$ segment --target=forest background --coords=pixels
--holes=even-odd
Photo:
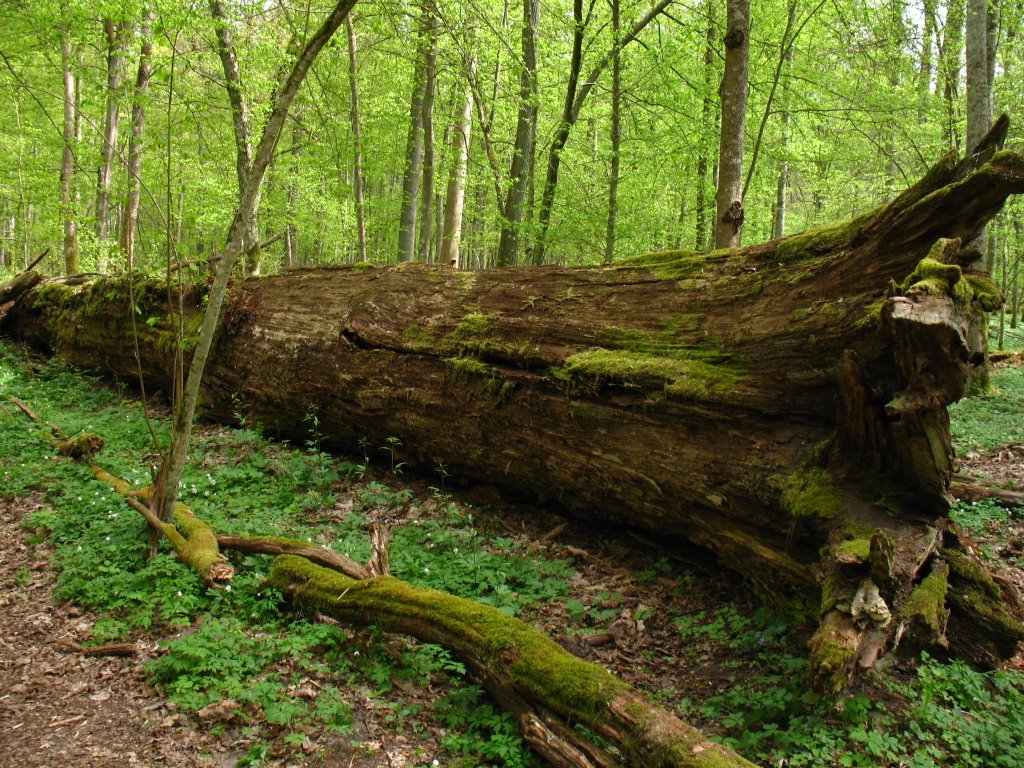
[[[681,2],[471,2],[448,4],[369,0],[357,4],[346,28],[319,57],[292,110],[264,185],[247,268],[254,273],[298,266],[351,262],[440,261],[468,268],[517,263],[585,264],[668,247],[706,250],[713,244],[726,10],[724,0]],[[0,271],[16,272],[49,247],[44,272],[117,272],[130,264],[146,270],[171,262],[202,266],[222,248],[244,170],[278,82],[300,43],[316,28],[326,8],[315,2],[5,2],[0,43]],[[967,21],[984,16],[991,108],[1020,114],[1020,4],[890,0],[764,0],[750,9],[749,79],[742,175],[745,244],[830,223],[892,197],[946,151],[965,147]],[[1013,203],[995,227],[989,260],[1015,298],[1020,226]]]

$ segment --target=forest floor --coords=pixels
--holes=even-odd
[[[53,595],[56,577],[49,543],[21,523],[45,505],[34,498],[0,497],[0,645],[0,715],[6,723],[0,741],[0,768],[83,768],[133,766],[236,766],[248,751],[237,747],[243,723],[221,706],[185,715],[149,683],[145,664],[161,654],[161,642],[169,638],[166,630],[133,634],[133,657],[86,656],[79,645],[90,640],[97,617]],[[672,616],[715,612],[725,604],[751,615],[757,604],[728,574],[694,574],[669,565],[670,558],[651,544],[621,531],[596,531],[585,524],[505,501],[490,489],[468,495],[476,509],[503,509],[501,518],[475,520],[478,526],[496,525],[527,552],[542,552],[545,558],[567,558],[574,562],[570,601],[534,606],[527,618],[580,656],[603,663],[619,677],[649,691],[667,691],[699,701],[737,683],[735,671],[728,668],[729,648],[681,635],[672,624]],[[265,755],[267,764],[294,766],[348,766],[352,768],[399,768],[429,764],[441,753],[447,725],[430,717],[430,707],[444,692],[444,681],[423,688],[399,679],[392,696],[366,691],[363,708],[350,713],[355,727],[343,735],[316,728],[305,734],[309,757]],[[405,639],[363,633],[357,643],[383,642],[393,657],[402,655]],[[575,618],[601,628],[585,634],[565,634],[574,621],[569,611],[595,613],[594,619]],[[400,707],[417,713],[396,727],[394,712]],[[305,684],[313,690],[328,683],[311,676]],[[411,485],[419,495],[427,489]]]
[[[267,654],[256,675],[226,678],[221,691],[200,692],[199,676],[217,677],[211,668],[190,679],[172,664],[194,663],[201,671],[207,634],[214,646],[230,646],[218,664],[231,666],[230,643],[239,657],[284,643],[280,629],[220,624],[212,617],[228,598],[217,594],[199,619],[137,626],[124,613],[114,622],[60,593],[60,563],[51,527],[34,523],[54,514],[50,488],[0,498],[0,768],[307,766],[362,768],[412,768],[416,766],[538,766],[519,743],[513,725],[490,707],[442,650],[418,647],[401,637],[337,628],[338,640],[325,641],[318,628],[295,630],[294,651]],[[745,745],[772,765],[898,765],[896,745],[872,742],[867,711],[889,739],[898,715],[912,708],[913,689],[876,685],[859,698],[863,717],[857,722],[805,710],[803,696],[804,644],[810,631],[759,608],[743,584],[701,562],[699,554],[627,531],[609,530],[505,499],[489,488],[457,493],[363,466],[357,475],[337,478],[323,506],[310,505],[302,514],[311,531],[351,518],[354,510],[385,510],[396,530],[426,531],[418,541],[438,550],[429,565],[450,575],[433,584],[458,591],[458,582],[496,579],[495,596],[510,584],[550,596],[516,604],[520,616],[548,632],[571,651],[607,667],[699,726],[723,736],[747,733]],[[256,454],[282,478],[286,449],[217,427],[203,427],[200,441],[239,450],[222,457],[213,448],[198,457],[211,486]],[[1011,488],[1024,489],[1024,438],[996,439],[966,447],[961,471]],[[1024,562],[1024,520],[981,504],[978,521],[967,520],[977,545],[1018,575]],[[82,648],[111,639],[132,643],[132,656],[91,656]],[[949,747],[928,745],[919,734],[918,765],[960,765],[938,759]],[[935,666],[932,679],[964,687],[965,671]],[[513,573],[512,560],[481,560],[490,552],[526,560],[524,573]],[[296,661],[314,647],[333,661],[329,664]],[[933,713],[918,722],[918,733],[945,726]],[[808,729],[770,752],[786,727]],[[913,662],[904,663],[894,678],[913,686]],[[115,567],[99,553],[88,562],[100,573]],[[183,607],[198,599],[183,585],[176,594]],[[252,692],[276,680],[284,687],[262,697]],[[0,450],[4,484],[15,469]],[[317,702],[340,699],[335,717]],[[430,574],[411,554],[405,567]],[[808,750],[803,758],[784,753],[795,745]],[[766,725],[763,744],[748,732]],[[19,416],[4,407],[9,427]],[[462,541],[477,554],[459,555]],[[261,561],[248,559],[238,564],[256,568]]]

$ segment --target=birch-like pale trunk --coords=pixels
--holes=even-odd
[[[432,253],[431,246],[434,230],[435,144],[434,119],[434,107],[437,83],[437,30],[433,10],[428,3],[424,11],[426,20],[427,42],[422,110],[423,159],[422,168],[423,174],[420,193],[421,208],[417,248],[418,260],[424,264],[432,261]]]
[[[361,116],[359,102],[359,92],[357,74],[357,40],[351,17],[346,16],[346,26],[348,45],[350,99],[350,113],[353,138],[353,188],[357,227],[358,261],[363,262],[367,261],[367,248],[366,221],[362,165]]]
[[[70,30],[66,29],[63,34],[61,50],[63,85],[63,148],[60,175],[60,189],[61,215],[63,223],[63,257],[65,273],[71,275],[79,272],[78,261],[77,229],[74,190],[74,174],[76,135],[76,105],[77,85],[72,66],[73,51]]]
[[[102,22],[107,45],[107,86],[101,150],[101,162],[97,172],[96,211],[95,233],[101,243],[109,239],[111,228],[111,198],[113,182],[113,173],[118,140],[120,115],[120,95],[124,64],[124,51],[130,30],[130,24],[126,19],[116,24],[111,17],[105,17]]]
[[[445,200],[443,226],[441,235],[442,239],[441,263],[456,268],[463,266],[460,262],[461,234],[465,203],[468,163],[474,103],[473,90],[471,86],[467,85],[461,113],[454,128],[452,140],[453,158],[449,174]]]

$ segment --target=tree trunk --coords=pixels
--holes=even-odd
[[[698,138],[698,154],[696,166],[697,175],[696,198],[696,226],[694,246],[697,251],[707,250],[709,227],[708,219],[709,197],[708,191],[710,186],[709,172],[711,148],[709,138],[713,132],[714,115],[713,111],[712,90],[715,67],[715,9],[714,0],[706,0],[705,9],[708,17],[702,67],[704,93],[702,103],[700,130]]]
[[[107,89],[101,149],[101,162],[97,174],[96,211],[96,237],[102,244],[108,239],[111,228],[111,198],[114,164],[118,141],[120,110],[120,92],[123,75],[123,55],[131,28],[129,22],[125,20],[116,25],[112,18],[106,17],[102,21],[107,44]],[[101,264],[99,271],[104,271]]]
[[[231,419],[233,396],[241,397],[269,431],[300,438],[302,416],[313,404],[334,446],[350,450],[399,436],[409,463],[524,492],[584,515],[682,537],[711,550],[767,599],[822,621],[811,647],[815,685],[834,694],[887,651],[925,648],[987,666],[1013,655],[1024,630],[1003,604],[1001,589],[965,551],[946,516],[953,459],[945,405],[959,398],[978,355],[978,332],[1003,299],[989,278],[960,267],[960,242],[973,238],[1011,193],[1024,192],[1024,156],[1002,151],[978,169],[948,157],[895,201],[844,223],[728,253],[663,252],[591,268],[504,269],[466,276],[440,267],[316,270],[245,282],[234,290],[203,391],[208,416]],[[72,362],[129,376],[136,368],[126,301],[106,282],[83,289],[50,284],[22,296],[5,320],[6,331],[55,350]],[[171,357],[158,326],[141,331],[142,368],[153,385],[165,379]],[[146,316],[160,314],[156,305],[141,307]]]
[[[77,229],[74,189],[74,174],[76,139],[76,109],[77,93],[76,80],[72,67],[73,50],[70,30],[65,30],[63,34],[61,53],[63,80],[63,149],[60,179],[61,214],[64,234],[63,247],[64,270],[67,276],[79,272],[78,259]]]
[[[452,137],[452,161],[446,193],[442,234],[442,249],[440,263],[456,268],[469,266],[469,264],[460,264],[460,253],[463,213],[464,215],[469,152],[474,104],[473,90],[471,86],[467,85],[461,113],[455,126]],[[470,69],[475,68],[471,62]]]
[[[131,270],[134,264],[134,248],[140,203],[141,189],[141,171],[145,114],[145,104],[151,73],[151,60],[152,48],[151,31],[154,14],[151,8],[144,9],[141,30],[141,49],[133,95],[132,110],[132,134],[129,140],[128,159],[128,194],[121,228],[120,243],[125,254],[127,270]]]
[[[431,263],[435,261],[432,254],[432,244],[434,232],[435,143],[434,120],[434,107],[437,83],[437,27],[433,9],[429,3],[425,9],[428,39],[426,55],[424,87],[422,107],[423,155],[423,177],[420,196],[421,204],[418,250],[419,261],[423,263]]]
[[[533,173],[539,99],[537,76],[537,38],[539,22],[539,0],[523,0],[523,20],[521,32],[522,60],[520,78],[519,107],[515,140],[509,176],[509,184],[504,202],[502,223],[497,256],[497,266],[510,266],[516,263],[519,255],[521,230],[523,223],[525,202]]]
[[[659,0],[634,26],[623,38],[614,40],[612,46],[589,72],[585,82],[579,84],[579,76],[583,53],[583,38],[589,18],[584,19],[582,12],[582,0],[574,0],[574,34],[568,83],[561,119],[549,150],[547,168],[538,219],[538,235],[532,251],[532,264],[539,265],[544,263],[547,235],[557,187],[562,153],[572,129],[576,123],[584,103],[603,72],[616,56],[670,5],[673,0]]]
[[[229,231],[225,248],[210,286],[201,326],[195,340],[187,379],[180,400],[175,407],[170,448],[164,456],[154,486],[156,490],[151,504],[165,523],[173,518],[180,480],[187,460],[191,430],[208,357],[217,331],[231,273],[238,256],[245,251],[247,236],[252,232],[266,172],[270,165],[292,104],[315,59],[343,22],[356,0],[339,0],[314,34],[310,37],[276,90],[270,113],[244,184],[239,191],[239,203]]]
[[[253,165],[252,125],[250,112],[235,48],[232,27],[222,0],[210,0],[209,7],[215,23],[218,55],[221,61],[227,91],[231,108],[236,150],[236,174],[240,192],[244,189]],[[262,187],[260,183],[253,210],[243,223],[242,239],[246,260],[246,272],[251,275],[258,275],[261,271],[261,258],[258,216]]]
[[[947,9],[946,20],[942,43],[939,50],[941,77],[943,89],[943,96],[946,106],[946,132],[949,145],[952,150],[959,151],[961,147],[960,136],[960,115],[959,106],[960,78],[962,67],[963,40],[965,19],[965,4],[967,0],[949,0]]]
[[[609,182],[609,199],[606,232],[604,262],[611,263],[614,259],[616,239],[616,222],[618,207],[618,190],[620,169],[621,121],[620,105],[621,99],[621,50],[616,46],[612,67],[611,122],[611,156]],[[620,0],[611,0],[613,42],[618,43],[620,25]]]
[[[361,122],[357,73],[357,41],[351,17],[346,17],[346,24],[348,43],[350,99],[350,112],[353,136],[353,187],[355,210],[356,208],[358,261],[363,262],[367,261],[366,223],[362,165],[362,151]]]
[[[398,261],[409,262],[414,260],[416,255],[416,243],[417,223],[420,201],[420,189],[423,152],[423,108],[426,60],[427,56],[425,27],[420,30],[420,39],[414,64],[410,102],[410,119],[404,166],[402,203],[399,226]]]
[[[918,95],[918,121],[922,124],[926,122],[927,110],[931,95],[931,83],[933,71],[933,58],[937,0],[923,0],[923,25],[921,49],[918,67],[917,89]]]
[[[739,247],[741,238],[741,229],[744,217],[742,201],[744,134],[746,116],[748,77],[750,0],[727,0],[727,30],[724,40],[726,50],[724,72],[719,93],[722,113],[719,154],[719,171],[716,201],[715,248]]]

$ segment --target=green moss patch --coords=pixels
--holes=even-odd
[[[562,366],[553,371],[554,376],[575,385],[598,387],[610,385],[643,389],[660,389],[669,397],[680,399],[706,399],[714,392],[733,388],[742,377],[738,370],[727,365],[716,365],[697,358],[688,359],[682,350],[676,350],[673,357],[629,350],[596,348],[567,358]]]
[[[608,704],[628,687],[599,665],[587,662],[567,652],[552,640],[518,619],[507,616],[497,609],[430,589],[416,587],[391,577],[382,577],[366,581],[357,581],[315,565],[300,557],[284,555],[275,559],[269,579],[270,585],[287,592],[299,603],[340,619],[404,631],[414,625],[420,628],[419,634],[434,642],[442,642],[460,655],[470,655],[489,666],[505,666],[514,684],[565,717],[594,726],[606,716]]]
[[[940,563],[909,595],[903,607],[903,614],[910,619],[923,623],[935,638],[941,637],[945,631],[946,617],[946,599],[949,586],[948,580],[950,569],[947,563]]]
[[[834,250],[838,246],[850,241],[865,224],[877,215],[881,208],[876,208],[858,215],[846,221],[825,226],[789,236],[781,240],[775,251],[776,260],[788,265],[805,261],[819,257],[822,252]]]
[[[842,509],[842,497],[833,482],[831,474],[826,469],[814,468],[795,472],[775,482],[781,491],[781,506],[795,518],[808,517],[817,517],[827,519],[837,517]]]

